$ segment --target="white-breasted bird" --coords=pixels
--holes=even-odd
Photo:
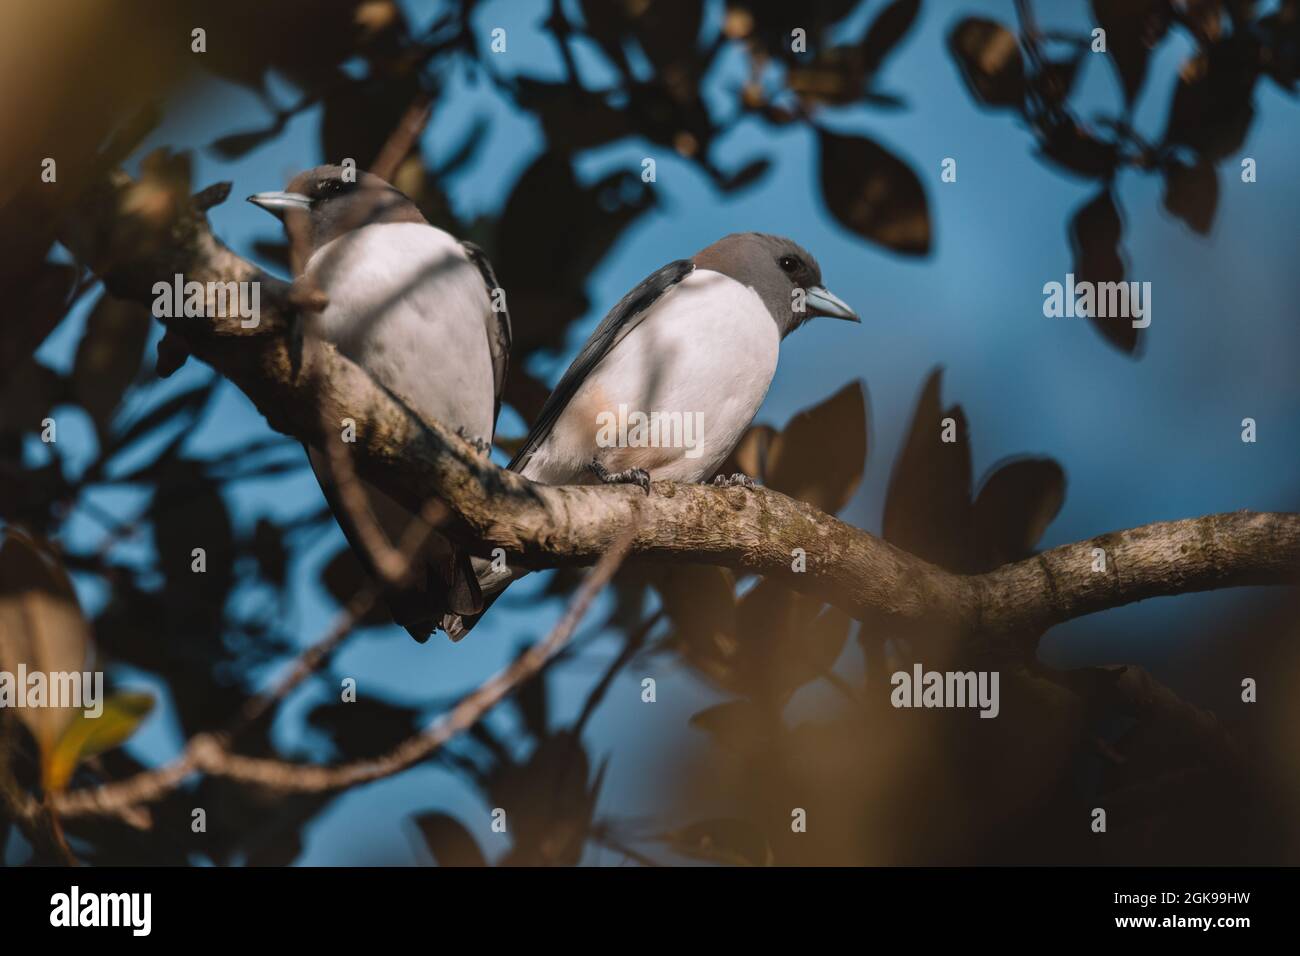
[[[303,332],[330,342],[420,416],[435,419],[475,443],[484,453],[490,447],[507,370],[511,338],[510,321],[492,269],[482,251],[429,224],[412,201],[377,175],[336,166],[320,166],[295,176],[285,190],[251,195],[248,200],[280,217],[291,240],[303,248],[295,268],[329,299],[325,309],[307,315]],[[386,590],[385,599],[394,619],[423,642],[447,614],[473,614],[482,610],[482,597],[467,555],[435,532],[416,560],[415,574],[407,588]],[[362,480],[372,515],[394,544],[415,515],[376,487]],[[366,553],[332,483],[325,453],[309,447],[308,456],[339,524],[365,565]]]
[[[669,263],[641,282],[606,315],[555,387],[509,467],[531,480],[549,484],[633,482],[648,491],[651,480],[705,481],[718,470],[752,421],[764,399],[776,369],[781,340],[808,320],[818,315],[859,322],[856,312],[825,288],[817,261],[791,239],[750,231],[728,235],[689,258]],[[523,571],[494,571],[475,558],[480,586],[489,602]],[[478,618],[450,615],[442,625],[455,640],[467,633]],[[751,483],[745,476],[717,476],[718,483]],[[634,417],[640,428],[623,428]]]

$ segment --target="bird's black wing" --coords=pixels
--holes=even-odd
[[[493,418],[493,430],[499,413],[509,365],[509,358],[512,342],[512,331],[510,318],[503,296],[501,311],[495,311],[495,292],[499,287],[493,268],[484,251],[474,243],[462,240],[461,244],[471,261],[478,269],[486,286],[493,309],[488,318],[488,336],[493,367],[495,404]]]
[[[507,467],[517,472],[525,466],[536,450],[550,433],[556,421],[580,386],[623,336],[635,327],[654,303],[695,270],[694,262],[683,259],[674,261],[654,272],[624,296],[604,318],[564,374],[548,398],[521,447]]]

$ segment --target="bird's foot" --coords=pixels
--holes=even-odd
[[[758,485],[754,479],[742,473],[735,473],[729,476],[719,475],[715,477],[712,484],[716,487],[741,487],[751,490],[757,489]]]
[[[477,436],[472,437],[467,434],[463,426],[457,428],[456,433],[457,435],[472,445],[480,456],[487,456],[491,450],[491,443]]]
[[[598,460],[593,458],[587,466],[603,484],[634,484],[641,488],[648,496],[650,493],[650,477],[648,472],[641,468],[633,468],[618,472],[611,472],[602,465]]]

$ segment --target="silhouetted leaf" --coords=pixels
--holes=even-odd
[[[66,382],[58,373],[39,362],[34,358],[29,358],[18,365],[8,380],[0,384],[0,434],[40,430],[42,421],[54,406],[60,401],[66,389]]]
[[[549,725],[549,704],[548,683],[543,674],[524,683],[511,698],[518,710],[528,733],[540,740],[547,736]],[[520,648],[518,656],[527,652],[528,646]]]
[[[943,410],[940,403],[942,371],[937,368],[929,377],[922,392],[905,445],[894,466],[884,507],[883,536],[892,544],[952,571],[966,571],[970,565],[968,542],[971,500],[971,472],[970,449],[965,417],[959,405]],[[952,418],[953,443],[942,441],[945,430],[943,419]]]
[[[140,368],[150,331],[150,314],[147,307],[139,303],[119,300],[104,292],[88,317],[86,327],[76,353],[71,378],[76,401],[89,413],[102,439],[126,389],[131,384]]]
[[[252,544],[252,550],[262,577],[275,586],[284,586],[288,559],[288,554],[282,530],[267,518],[260,517],[255,527]]]
[[[690,717],[690,725],[711,735],[720,746],[744,755],[755,755],[770,741],[769,726],[766,722],[764,713],[752,700],[740,699],[725,702],[698,712]]]
[[[364,568],[349,546],[344,545],[322,569],[321,582],[339,606],[345,606],[369,580]],[[358,621],[361,626],[377,626],[392,623],[392,617],[382,602],[376,602]]]
[[[924,188],[908,165],[870,139],[860,136],[842,136],[822,129],[818,135],[821,147],[820,170],[822,190],[827,207],[836,220],[860,236],[897,252],[914,255],[928,254],[930,246],[930,222]]]
[[[775,490],[807,502],[830,514],[835,514],[848,503],[860,482],[867,456],[867,401],[865,384],[855,380],[818,405],[799,413],[771,442],[767,457],[766,484]]]
[[[202,636],[219,634],[223,625],[225,601],[234,581],[235,542],[232,524],[224,498],[215,481],[203,473],[201,463],[181,459],[172,461],[161,476],[148,511],[152,535],[164,581],[164,593],[171,617],[169,624],[182,632],[190,630],[185,639],[201,640]],[[196,570],[195,548],[203,550],[203,570]]]
[[[821,676],[834,665],[847,639],[852,622],[840,612],[822,615],[823,601],[792,590],[779,581],[765,577],[737,601],[738,668],[739,681],[735,689],[758,701],[781,705],[796,689]]]
[[[109,449],[114,455],[150,432],[175,418],[193,416],[206,402],[213,387],[211,383],[206,383],[172,396],[152,408],[146,413],[112,436]]]
[[[1169,110],[1164,139],[1166,143],[1189,146],[1208,161],[1222,159],[1240,151],[1254,116],[1252,96],[1259,69],[1258,59],[1253,46],[1238,36],[1222,42],[1183,65]]]
[[[1016,35],[1001,24],[984,18],[970,17],[959,22],[949,34],[948,46],[973,97],[982,104],[995,107],[1019,107],[1024,100],[1025,88],[1024,68]]]
[[[771,166],[771,161],[762,157],[747,164],[733,174],[722,179],[718,185],[725,192],[734,192],[754,183],[764,175]]]
[[[1041,68],[1033,77],[1031,82],[1035,90],[1045,103],[1055,107],[1063,104],[1069,97],[1078,74],[1082,59],[1087,54],[1080,54],[1072,58],[1056,61],[1046,61]]]
[[[1038,128],[1040,154],[1054,161],[1062,167],[1083,177],[1093,179],[1109,179],[1118,164],[1118,151],[1113,143],[1099,138],[1081,126],[1068,116],[1053,116],[1042,121]]]
[[[1070,238],[1074,256],[1073,269],[1076,282],[1106,283],[1123,281],[1126,268],[1121,255],[1122,222],[1111,192],[1107,188],[1077,211],[1070,223]],[[1122,316],[1100,317],[1094,308],[1094,315],[1089,317],[1090,323],[1113,345],[1128,354],[1134,354],[1139,343],[1139,330],[1134,328],[1130,319]]]
[[[762,830],[747,821],[729,818],[718,818],[703,821],[663,834],[660,838],[677,852],[701,860],[732,865],[769,866],[774,862],[772,850]]]
[[[418,710],[381,700],[370,694],[361,693],[355,700],[342,701],[338,681],[333,681],[333,699],[312,709],[307,720],[310,726],[324,732],[331,739],[339,758],[362,758],[390,750],[415,734],[419,730],[420,714]]]
[[[254,240],[252,244],[253,255],[259,259],[269,263],[274,267],[285,273],[289,273],[291,269],[289,244],[281,240],[263,240]]]
[[[63,317],[76,274],[71,266],[44,262],[35,271],[24,276],[20,286],[16,287],[14,300],[5,302],[5,314],[14,319],[6,327],[6,335],[0,337],[0,382],[22,362],[30,358],[38,346],[58,324]]]
[[[1028,556],[1062,506],[1065,494],[1065,475],[1060,466],[1050,458],[1017,460],[995,467],[980,489],[974,504],[972,530],[973,543],[983,553],[981,572]]]
[[[1106,48],[1119,73],[1126,103],[1133,103],[1144,81],[1152,48],[1165,34],[1172,11],[1168,0],[1090,0],[1096,23],[1106,31]]]
[[[415,817],[414,822],[437,865],[445,867],[479,867],[488,865],[478,843],[465,827],[454,817],[441,813],[425,813]]]
[[[863,67],[867,73],[874,73],[886,57],[911,28],[920,9],[920,0],[893,0],[872,22],[860,44]]]
[[[209,148],[224,159],[230,160],[238,159],[279,137],[283,131],[277,123],[261,129],[248,130],[220,137],[212,142]]]
[[[744,693],[736,669],[739,649],[736,634],[735,581],[730,571],[710,565],[683,564],[657,566],[649,576],[662,601],[664,611],[674,627],[674,645],[686,662],[722,687],[737,693]]]
[[[1193,167],[1176,162],[1166,171],[1163,204],[1166,210],[1183,221],[1196,232],[1203,235],[1208,234],[1213,224],[1219,193],[1219,187],[1216,172],[1212,162],[1201,158]]]

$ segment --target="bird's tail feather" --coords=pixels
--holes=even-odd
[[[430,533],[424,545],[411,559],[412,574],[406,586],[384,588],[382,598],[396,623],[405,628],[416,641],[425,642],[446,617],[480,615],[486,609],[473,558],[435,530]],[[360,546],[360,537],[330,478],[328,464],[320,452],[309,448],[308,455],[321,487],[340,527],[367,574],[374,578],[378,577],[367,556],[366,548]],[[362,479],[372,516],[393,542],[400,541],[409,523],[417,517],[377,488]]]
[[[453,641],[459,641],[473,628],[495,601],[513,581],[529,573],[526,569],[494,568],[492,562],[475,557],[470,560],[475,576],[475,582],[481,597],[481,607],[478,611],[470,613],[449,613],[442,618],[441,626]]]

